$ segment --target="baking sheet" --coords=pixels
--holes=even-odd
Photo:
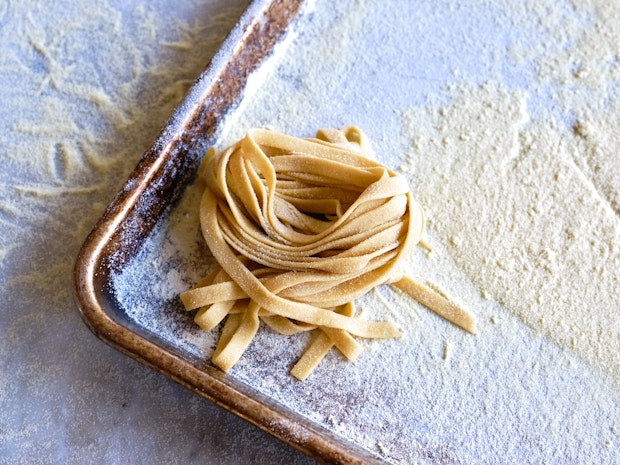
[[[434,253],[417,250],[406,265],[409,273],[432,282],[478,315],[479,334],[471,337],[385,285],[358,301],[366,319],[391,320],[406,331],[402,340],[362,341],[365,351],[354,365],[333,350],[306,382],[299,382],[287,373],[308,342],[304,334],[285,338],[263,327],[239,363],[225,376],[217,375],[208,362],[218,334],[199,331],[178,301],[178,294],[203,276],[212,262],[200,236],[197,213],[199,187],[190,183],[174,206],[157,215],[157,226],[104,283],[126,318],[123,324],[158,347],[199,368],[282,415],[283,423],[270,428],[299,447],[309,430],[325,439],[325,450],[346,449],[351,454],[337,457],[311,451],[319,460],[403,463],[586,463],[613,463],[619,459],[620,413],[618,390],[611,373],[530,323],[491,289],[482,288],[458,259],[458,240],[451,241],[438,227],[451,219],[433,219],[429,204],[429,240]],[[415,193],[424,181],[408,158],[416,139],[425,135],[408,124],[412,110],[445,109],[458,99],[460,89],[478,89],[492,103],[508,102],[505,109],[519,125],[553,115],[559,125],[572,125],[571,115],[546,86],[528,90],[536,78],[534,58],[518,60],[517,52],[554,34],[539,10],[473,2],[398,2],[318,2],[299,24],[298,34],[271,71],[265,66],[238,108],[228,116],[219,134],[211,142],[221,148],[241,137],[250,127],[271,127],[297,136],[311,136],[319,128],[357,124],[368,136],[380,161],[409,175]],[[556,20],[582,21],[585,31],[592,19],[566,4],[554,5]],[[507,95],[527,104],[527,109],[518,106]]]

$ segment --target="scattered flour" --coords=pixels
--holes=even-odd
[[[325,427],[395,463],[618,463],[620,455],[620,224],[620,109],[619,6],[609,1],[512,1],[330,2],[319,0],[306,28],[276,72],[252,98],[220,144],[224,147],[252,126],[269,126],[294,135],[311,135],[318,127],[356,124],[368,134],[379,159],[408,175],[415,194],[427,210],[432,254],[417,249],[407,266],[410,273],[432,282],[480,316],[479,336],[466,335],[387,286],[377,289],[358,302],[366,318],[389,319],[407,332],[401,341],[362,341],[366,350],[355,365],[333,352],[307,381],[300,384],[287,374],[306,341],[303,336],[284,338],[264,328],[231,375]],[[4,169],[0,171],[0,270],[7,273],[0,326],[0,373],[0,403],[20,399],[20,406],[0,412],[0,446],[16,464],[33,454],[79,464],[87,456],[120,461],[114,437],[81,435],[95,424],[112,425],[120,417],[114,407],[129,399],[136,404],[151,392],[179,397],[147,371],[135,370],[136,388],[113,380],[124,375],[100,359],[100,349],[77,344],[80,329],[64,316],[71,307],[70,270],[78,246],[136,161],[155,136],[245,5],[238,1],[222,16],[191,23],[159,14],[161,2],[72,2],[53,9],[44,1],[0,2],[0,75],[3,103],[0,114]],[[131,267],[115,278],[117,294],[135,320],[184,352],[208,360],[215,335],[198,332],[175,298],[209,268],[209,256],[200,238],[196,213],[197,187],[192,186]],[[172,462],[170,442],[196,427],[199,406],[190,399],[170,404],[188,406],[186,427],[178,426],[178,411],[162,406],[160,426],[135,408],[134,430],[121,441],[118,451],[135,453],[134,443],[157,437],[153,458]],[[112,410],[94,413],[86,407],[103,399]],[[81,62],[86,46],[102,55]],[[248,443],[234,432],[228,445]],[[101,394],[100,386],[111,384],[119,389]],[[199,13],[205,5],[192,1],[190,7]],[[84,410],[96,417],[83,419]]]
[[[522,96],[490,86],[470,89],[462,87],[457,90],[449,107],[408,109],[402,112],[405,133],[411,137],[412,144],[405,168],[409,172],[421,203],[426,205],[431,226],[450,247],[450,253],[478,287],[485,290],[526,323],[565,347],[572,349],[590,363],[607,372],[620,387],[620,330],[618,320],[620,305],[620,220],[610,201],[614,194],[613,188],[619,184],[620,159],[615,153],[605,161],[614,168],[599,176],[617,176],[609,189],[598,190],[593,179],[580,167],[589,165],[582,160],[598,150],[597,138],[608,138],[591,126],[584,142],[582,134],[561,128],[549,117],[532,124],[526,118],[526,102]]]

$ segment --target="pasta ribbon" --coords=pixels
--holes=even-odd
[[[355,316],[354,301],[375,286],[392,283],[415,299],[466,330],[474,332],[474,317],[431,289],[403,276],[399,263],[422,238],[425,225],[423,210],[413,198],[406,180],[370,157],[364,135],[351,125],[341,130],[325,129],[317,132],[316,138],[302,139],[262,129],[251,129],[242,140],[221,151],[210,148],[201,165],[198,176],[206,184],[200,206],[200,219],[203,236],[217,264],[216,269],[206,278],[180,296],[186,310],[197,310],[194,321],[207,332],[225,321],[212,360],[213,364],[226,372],[236,363],[253,339],[261,321],[278,333],[288,335],[308,331],[315,333],[312,342],[290,372],[299,380],[305,379],[333,346],[353,362],[363,349],[355,338],[397,338],[402,334],[391,322],[366,321]]]

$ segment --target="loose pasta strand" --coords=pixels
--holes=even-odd
[[[470,332],[474,331],[474,317],[430,288],[401,275],[399,263],[416,244],[428,247],[422,238],[425,224],[423,211],[413,198],[405,179],[372,159],[364,135],[351,125],[341,130],[327,129],[318,131],[316,139],[301,139],[265,130],[251,129],[244,138],[223,151],[208,150],[198,173],[206,185],[200,205],[200,218],[203,236],[218,265],[213,273],[180,296],[186,310],[199,309],[195,316],[196,323],[207,332],[225,321],[212,361],[225,372],[236,363],[252,340],[262,321],[274,331],[287,335],[310,331],[314,335],[311,343],[291,370],[291,374],[301,380],[305,379],[332,348],[336,347],[346,358],[354,362],[363,349],[353,336],[368,338],[397,338],[402,334],[391,322],[367,321],[354,316],[353,301],[376,286],[391,283],[440,315]]]
[[[396,287],[405,292],[418,302],[425,306],[444,318],[465,330],[471,333],[475,333],[475,319],[470,313],[461,308],[444,296],[430,287],[415,281],[411,278],[406,276],[392,284]]]

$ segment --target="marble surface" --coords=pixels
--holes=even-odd
[[[180,2],[169,0],[145,1],[59,2],[0,0],[0,12],[0,280],[0,464],[80,464],[84,463],[153,464],[190,463],[213,464],[315,463],[278,440],[102,343],[83,325],[72,296],[71,271],[78,249],[89,231],[193,81],[211,57],[248,2],[219,0]]]

